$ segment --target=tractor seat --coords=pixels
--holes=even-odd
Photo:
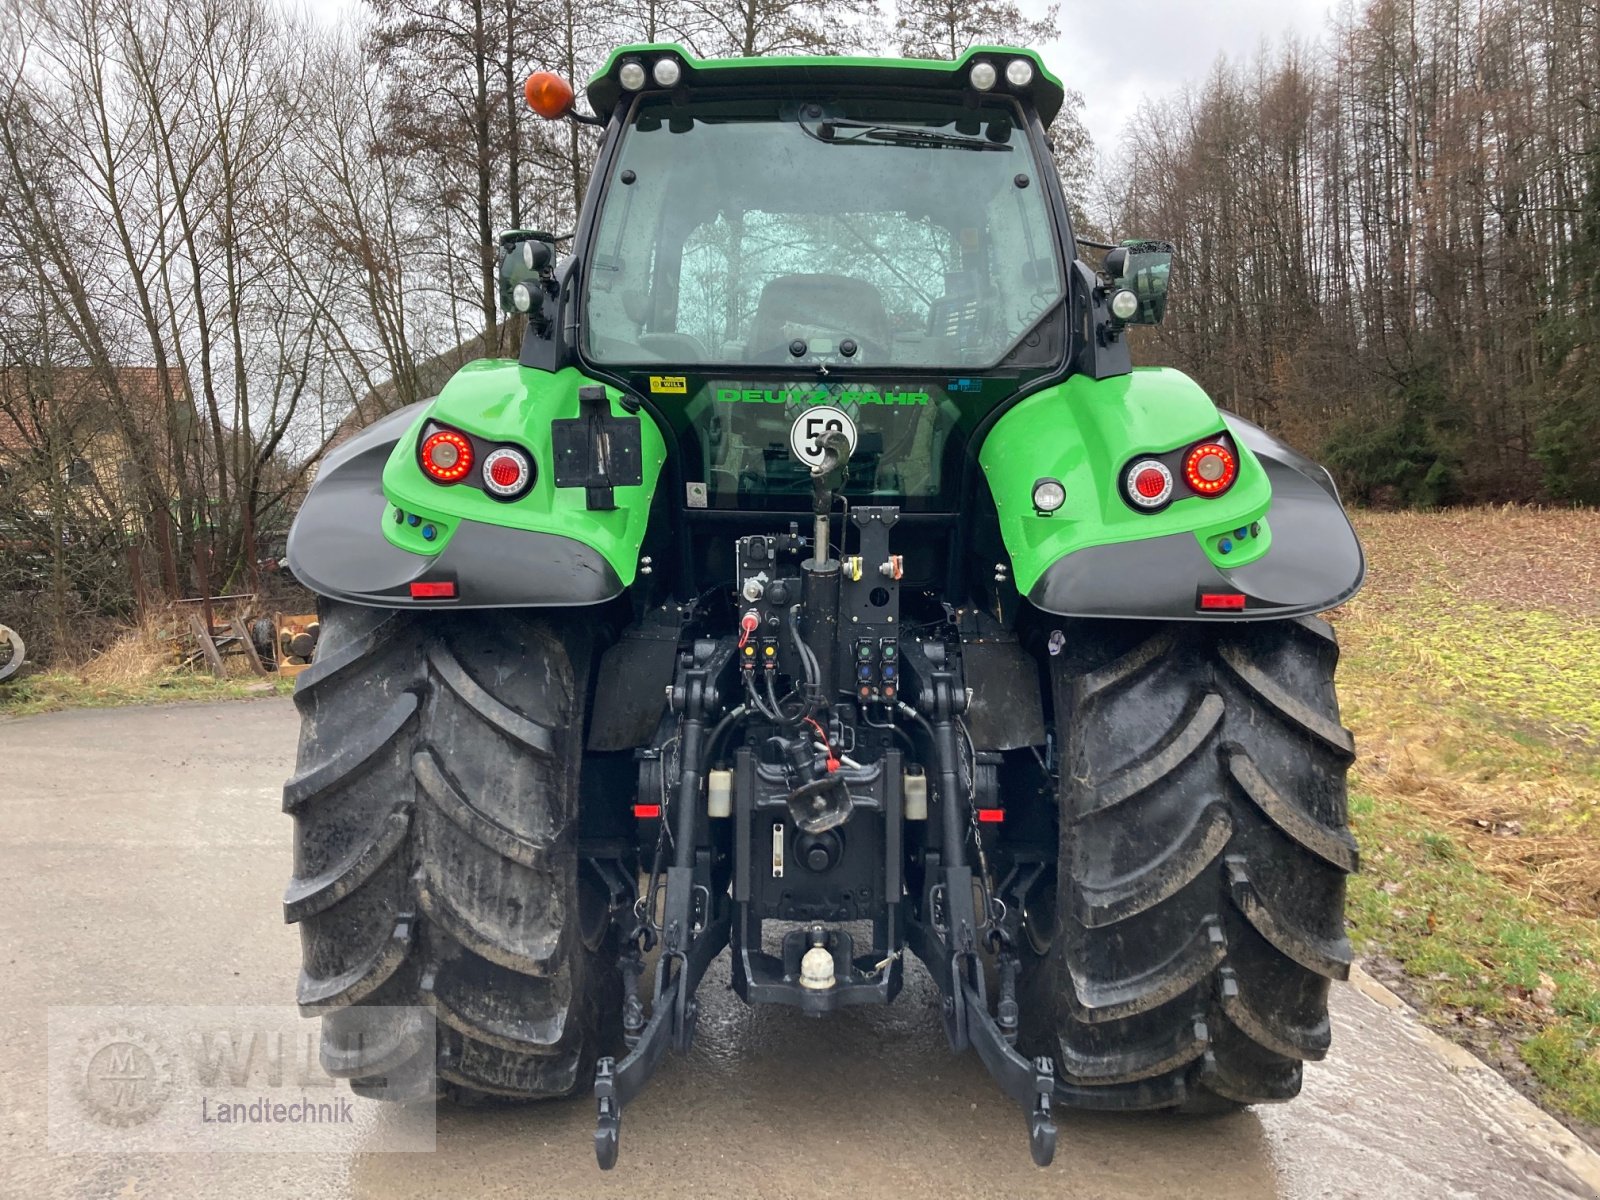
[[[835,343],[847,337],[885,349],[890,343],[891,333],[888,315],[878,288],[865,281],[835,274],[791,274],[772,278],[761,291],[747,344],[754,354],[770,358],[786,358],[788,343],[797,338],[826,337]]]

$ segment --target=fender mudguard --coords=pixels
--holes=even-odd
[[[482,360],[461,369],[435,399],[407,407],[375,423],[327,455],[290,531],[286,558],[293,574],[312,591],[335,599],[378,607],[590,606],[617,597],[633,582],[666,447],[659,430],[648,415],[627,412],[616,389],[606,388],[613,417],[641,421],[641,483],[615,488],[613,509],[590,508],[585,486],[557,486],[551,421],[579,417],[578,387],[593,384],[573,369],[545,372],[505,360]],[[507,503],[470,484],[439,485],[423,474],[416,455],[421,429],[433,421],[486,441],[518,445],[534,462],[534,484],[523,497]],[[454,583],[452,596],[415,597],[413,583]]]
[[[1188,620],[1278,619],[1324,611],[1352,597],[1365,579],[1365,558],[1327,471],[1246,420],[1218,409],[1192,379],[1169,368],[1140,368],[1130,374],[1097,381],[1081,375],[1023,399],[998,420],[978,452],[1018,591],[1039,609],[1060,616]],[[1239,479],[1216,499],[1184,494],[1156,513],[1137,511],[1123,498],[1122,478],[1132,461],[1147,456],[1174,458],[1188,446],[1219,435],[1231,442],[1239,461]],[[1031,504],[1034,484],[1045,477],[1062,482],[1068,499],[1056,513],[1039,514]],[[1227,608],[1202,607],[1202,597],[1226,597]]]

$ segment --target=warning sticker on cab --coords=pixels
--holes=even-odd
[[[671,394],[682,395],[687,393],[686,376],[649,376],[649,382],[650,392],[658,394]]]

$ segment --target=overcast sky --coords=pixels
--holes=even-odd
[[[1058,42],[1039,47],[1050,70],[1085,97],[1084,120],[1101,153],[1113,153],[1124,123],[1144,97],[1158,98],[1207,74],[1220,54],[1236,61],[1248,60],[1263,42],[1274,49],[1287,35],[1311,40],[1322,32],[1333,0],[1123,0],[1115,4],[1097,0],[1062,0],[1061,15],[1065,36]],[[1031,16],[1043,15],[1048,0],[1019,0],[1020,7]]]

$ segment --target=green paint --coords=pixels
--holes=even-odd
[[[625,58],[649,59],[669,51],[683,63],[684,86],[759,86],[777,83],[831,87],[860,85],[884,90],[897,87],[948,87],[968,90],[968,71],[974,58],[985,57],[995,61],[1000,78],[992,95],[1031,99],[1043,125],[1048,126],[1060,110],[1066,93],[1060,79],[1048,70],[1036,51],[1016,47],[974,46],[953,61],[853,56],[772,56],[756,58],[699,59],[674,42],[619,46],[590,80],[586,90],[592,108],[597,114],[608,115],[624,93],[616,79],[616,69]],[[1018,57],[1027,59],[1035,66],[1035,80],[1021,93],[1012,92],[1004,78],[1005,63]]]
[[[463,366],[396,445],[383,472],[383,489],[390,506],[383,520],[383,535],[392,543],[412,553],[437,554],[463,520],[570,537],[605,556],[625,585],[633,583],[653,495],[667,451],[662,435],[648,415],[641,414],[643,484],[615,489],[616,510],[589,511],[584,488],[556,488],[554,482],[551,421],[579,417],[578,388],[595,383],[571,367],[552,373],[526,368],[514,361],[490,359]],[[490,440],[517,443],[530,453],[537,473],[533,488],[517,501],[503,502],[472,486],[436,484],[423,473],[415,458],[419,430],[431,419]],[[440,537],[427,543],[420,536],[421,526],[393,520],[395,507],[434,524]],[[607,387],[613,416],[632,418],[617,402],[621,392]]]
[[[387,541],[409,552],[431,556],[438,554],[448,542],[460,522],[433,504],[403,508],[392,503],[386,506],[383,527]],[[423,536],[423,530],[430,527],[435,530],[435,537],[430,541]],[[414,525],[410,520],[411,516],[418,519]],[[438,489],[442,491],[452,491],[460,489]]]
[[[922,391],[881,391],[870,389],[855,389],[835,392],[824,388],[793,389],[760,389],[716,388],[715,401],[719,403],[740,403],[796,405],[800,406],[857,404],[862,405],[927,405],[932,402],[930,394]]]
[[[1219,498],[1186,497],[1153,514],[1135,511],[1122,499],[1121,472],[1134,456],[1169,452],[1217,433],[1228,425],[1204,391],[1186,375],[1169,368],[1139,368],[1131,374],[1098,381],[1079,375],[1027,398],[1001,417],[985,441],[978,457],[997,507],[1000,528],[1019,590],[1026,595],[1049,565],[1085,547],[1191,532],[1218,567],[1234,567],[1258,559],[1270,549],[1270,528],[1264,520],[1272,495],[1264,468],[1235,435],[1239,456],[1239,480]],[[1036,513],[1031,500],[1034,483],[1045,476],[1062,481],[1068,498],[1062,509],[1045,517]],[[1258,521],[1261,531],[1223,556],[1220,540]]]
[[[1230,526],[1220,532],[1201,535],[1202,545],[1213,562],[1222,567],[1238,567],[1257,560],[1263,556],[1271,546],[1270,524],[1263,519],[1246,526]],[[1248,531],[1241,538],[1237,532],[1242,527]],[[1221,548],[1225,544],[1230,547],[1226,552]],[[1248,532],[1253,525],[1256,532]]]

